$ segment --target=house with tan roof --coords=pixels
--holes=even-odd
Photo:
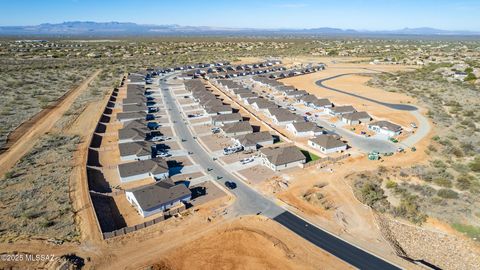
[[[333,104],[332,103],[329,99],[323,98],[321,99],[317,99],[310,102],[308,106],[309,106],[315,109],[323,109],[332,108]]]
[[[378,121],[370,123],[368,126],[369,129],[377,133],[385,135],[392,137],[401,134],[402,130],[402,127],[396,124],[392,123],[391,122],[382,120],[383,121]]]
[[[266,114],[271,117],[274,123],[278,125],[285,125],[296,122],[304,122],[304,121],[303,117],[293,113],[286,109],[282,108],[269,108],[266,110]]]
[[[288,146],[284,147],[276,147],[262,148],[260,151],[260,156],[262,159],[263,164],[274,171],[278,171],[299,166],[306,162],[306,158],[299,148],[295,146]]]
[[[120,177],[122,183],[130,182],[143,179],[151,178],[157,180],[166,179],[169,175],[169,168],[166,160],[162,158],[158,157],[153,159],[141,160],[139,161],[120,164],[118,166],[118,170]]]
[[[356,112],[356,110],[353,106],[347,105],[349,106],[338,106],[327,108],[325,109],[327,113],[328,113],[333,116],[340,116],[344,114]]]
[[[170,178],[145,186],[143,186],[125,191],[125,195],[128,202],[134,206],[142,217],[148,217],[155,214],[163,212],[180,204],[189,202],[191,198],[191,191],[183,184],[176,185]]]
[[[295,123],[290,123],[286,125],[286,129],[298,137],[311,137],[323,134],[324,130],[316,124],[312,122],[293,122]]]
[[[253,133],[253,129],[249,122],[247,121],[240,121],[242,122],[238,122],[225,124],[221,127],[220,128],[225,135],[228,136],[236,136],[243,135],[251,133]]]
[[[135,142],[119,143],[118,146],[120,154],[120,159],[123,161],[144,160],[156,157],[157,151],[157,145],[153,143],[144,141],[137,141]]]
[[[235,142],[243,146],[244,150],[256,150],[260,147],[264,147],[268,145],[272,145],[274,143],[274,139],[272,135],[267,131],[262,131],[260,132],[256,132],[238,136],[233,139]]]
[[[351,113],[343,114],[341,119],[342,121],[343,122],[350,125],[357,125],[357,124],[370,122],[372,119],[372,117],[366,112],[355,112]]]
[[[308,140],[308,145],[312,147],[321,151],[322,153],[327,154],[343,151],[347,149],[347,144],[342,141],[335,136],[331,135],[325,135],[327,134],[323,135],[320,135],[316,137],[312,138]]]
[[[270,108],[278,108],[278,106],[274,103],[270,101],[263,98],[258,98],[251,104],[254,109],[258,111],[264,111]]]
[[[226,124],[238,122],[240,122],[243,120],[242,116],[238,113],[231,113],[227,114],[221,114],[212,116],[211,121],[214,126],[220,126]]]

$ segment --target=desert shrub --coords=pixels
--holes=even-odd
[[[437,195],[442,198],[449,199],[454,199],[458,198],[458,193],[450,189],[440,189],[439,191],[438,189]]]
[[[472,176],[468,174],[464,173],[457,177],[456,183],[456,187],[461,190],[465,190],[470,189],[474,180],[475,180],[473,176]]]
[[[390,189],[397,187],[397,183],[396,182],[392,180],[388,180],[386,184],[386,186],[389,190]]]
[[[475,172],[480,172],[480,156],[476,156],[474,160],[469,164],[470,169]]]
[[[417,224],[421,224],[426,221],[427,215],[421,212],[419,204],[417,202],[417,198],[419,197],[412,195],[408,195],[403,198],[402,198],[400,203],[399,206],[393,208],[392,212],[395,216],[399,216],[407,219],[411,222]]]
[[[433,183],[434,183],[440,186],[445,187],[452,187],[452,183],[449,179],[441,177],[437,177],[433,179]]]

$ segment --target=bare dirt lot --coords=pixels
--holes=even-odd
[[[270,169],[262,165],[257,165],[237,172],[241,175],[250,182],[250,183],[255,185],[261,183],[266,180],[276,175],[276,173]]]
[[[207,147],[209,151],[213,152],[221,150],[226,147],[231,145],[232,143],[231,139],[222,136],[217,134],[213,134],[211,135],[207,135],[199,137],[199,140]]]
[[[416,121],[415,117],[408,112],[391,109],[379,104],[354,97],[341,93],[325,89],[315,84],[318,80],[345,73],[368,73],[373,71],[362,69],[362,65],[358,68],[339,66],[332,66],[326,70],[302,76],[294,77],[280,80],[286,84],[292,85],[300,89],[304,89],[320,98],[327,98],[337,105],[352,105],[359,111],[366,111],[376,120],[388,120],[404,127],[409,127],[409,123]],[[385,102],[398,103],[415,103],[414,99],[403,94],[387,92],[381,89],[375,88],[365,85],[370,78],[366,76],[354,75],[349,75],[336,78],[325,82],[325,85],[335,88],[340,89],[369,98]],[[391,68],[385,69],[389,66],[375,67],[390,72]],[[395,69],[401,70],[400,66]]]
[[[207,234],[185,246],[170,251],[154,266],[166,269],[351,269],[350,266],[313,246],[297,236],[295,236],[273,221],[258,217],[244,217],[224,225],[216,230]]]

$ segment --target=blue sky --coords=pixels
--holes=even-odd
[[[480,31],[480,0],[460,0],[456,1],[436,0],[343,0],[339,1],[309,0],[259,0],[227,1],[209,0],[205,1],[175,0],[119,0],[115,1],[85,0],[0,0],[0,25],[32,25],[49,22],[54,23],[77,20],[134,22],[144,24],[175,24],[197,26],[274,28],[300,28],[333,27],[366,30],[389,30],[407,27],[431,27],[449,30],[465,30]]]

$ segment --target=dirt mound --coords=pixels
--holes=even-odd
[[[303,195],[303,199],[313,205],[316,206],[322,207],[323,209],[328,210],[334,208],[334,204],[328,197],[322,190],[326,185],[327,184],[318,184],[307,190]]]

